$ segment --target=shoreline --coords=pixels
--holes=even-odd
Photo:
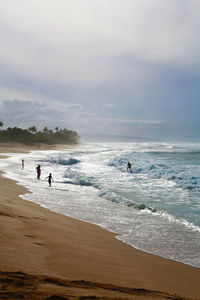
[[[20,275],[27,278],[33,274],[38,281],[40,276],[46,276],[57,277],[59,280],[78,281],[82,280],[90,282],[84,293],[91,291],[91,283],[95,281],[101,290],[103,284],[113,285],[113,289],[124,287],[132,289],[132,294],[123,295],[121,291],[117,297],[128,297],[132,299],[143,299],[147,297],[158,295],[153,293],[160,293],[156,299],[163,299],[170,295],[173,299],[177,299],[174,295],[191,299],[197,299],[200,294],[200,287],[199,283],[200,273],[200,269],[193,267],[144,252],[126,244],[116,238],[114,233],[108,231],[96,225],[74,219],[48,210],[32,202],[26,201],[17,195],[26,193],[27,189],[18,185],[12,180],[0,176],[0,224],[2,239],[2,246],[0,250],[1,272],[22,272],[28,275]],[[143,294],[136,294],[143,288]],[[24,147],[25,151],[29,152],[31,150]],[[5,276],[15,276],[11,273]],[[111,292],[108,288],[106,295]],[[80,287],[73,288],[80,291]],[[6,153],[11,153],[9,148]],[[33,150],[43,150],[41,149],[30,149]],[[0,153],[5,152],[0,149]],[[57,291],[59,287],[54,287]]]

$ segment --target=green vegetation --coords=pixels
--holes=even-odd
[[[22,129],[17,127],[11,128],[10,127],[5,130],[0,129],[0,143],[10,142],[21,143],[28,145],[32,145],[36,143],[55,144],[76,144],[79,142],[79,138],[80,138],[76,131],[74,131],[66,129],[60,129],[56,126],[55,130],[49,129],[46,127],[41,131],[37,131],[36,127],[32,126],[27,129]],[[4,124],[0,119],[0,126],[1,128]]]

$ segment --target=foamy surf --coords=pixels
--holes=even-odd
[[[12,155],[8,160],[1,163],[8,176],[17,180],[31,190],[33,194],[28,194],[22,197],[54,211],[99,225],[118,234],[118,238],[127,243],[142,250],[198,267],[200,267],[200,221],[199,217],[200,209],[200,159],[199,144],[136,143],[128,144],[111,143],[113,144],[95,144],[78,147],[67,151],[35,151],[28,155],[20,154]],[[42,174],[40,182],[36,178],[36,169],[37,163],[41,165]],[[54,181],[50,189],[45,178],[49,173],[53,174]],[[132,172],[127,172],[126,167],[128,160],[132,163]],[[21,171],[21,162],[22,156],[25,161],[25,169]]]

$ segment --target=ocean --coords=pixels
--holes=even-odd
[[[8,159],[0,161],[1,169],[5,171],[7,177],[17,180],[20,184],[26,187],[33,193],[20,196],[25,199],[39,204],[53,211],[75,218],[96,224],[116,234],[116,238],[138,249],[193,266],[200,268],[200,143],[97,143],[93,144],[81,145],[71,149],[59,151],[55,150],[47,151],[33,151],[28,154],[11,154]],[[41,167],[41,179],[37,180],[36,168],[39,163]],[[53,182],[50,188],[46,177],[52,172]],[[127,165],[129,161],[132,165],[131,171],[127,173]],[[22,158],[26,163],[23,171],[21,165]]]

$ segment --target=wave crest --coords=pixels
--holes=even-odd
[[[188,166],[183,166],[178,164],[167,162],[160,163],[162,162],[153,161],[149,159],[139,159],[131,160],[130,157],[116,157],[107,164],[110,166],[115,167],[121,171],[126,171],[126,166],[128,161],[132,161],[132,169],[130,173],[135,174],[145,174],[151,179],[163,179],[172,181],[177,184],[177,187],[185,189],[190,190],[200,191],[200,170],[197,166],[196,168]],[[194,173],[195,170],[195,175]]]
[[[65,158],[61,155],[60,155],[56,157],[55,156],[53,157],[48,158],[50,159],[43,161],[46,162],[55,164],[64,165],[74,165],[80,162],[80,160],[76,159],[71,157],[66,159],[67,158]]]
[[[83,186],[94,186],[95,188],[95,184],[93,182],[92,177],[87,177],[80,173],[78,173],[70,169],[72,168],[68,167],[65,171],[64,176],[62,177],[66,178],[70,178],[72,180],[71,182],[67,181],[64,183],[70,183]]]

